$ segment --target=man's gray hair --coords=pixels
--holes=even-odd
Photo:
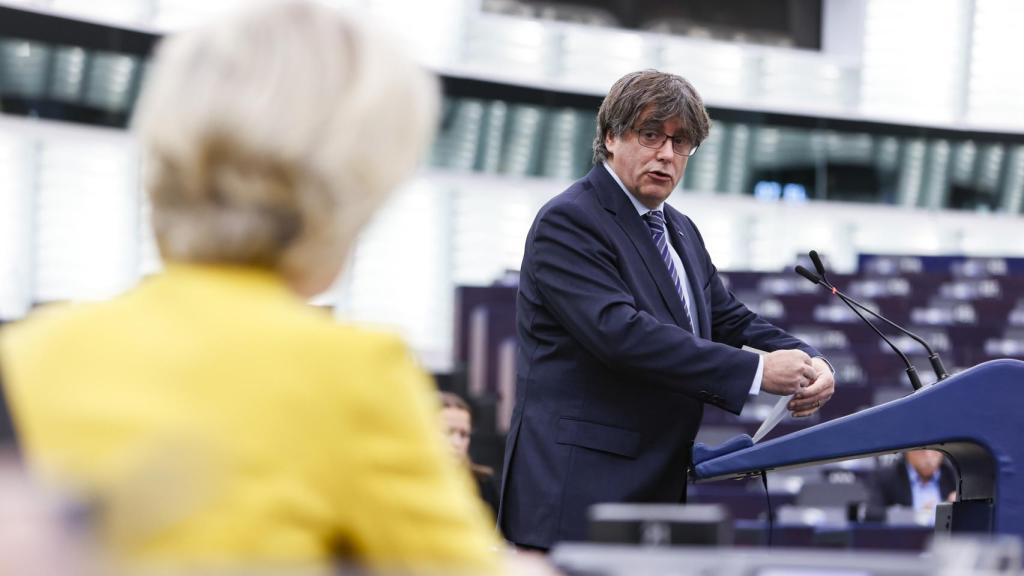
[[[593,160],[595,164],[606,161],[610,155],[605,143],[606,137],[609,133],[620,139],[631,129],[639,128],[637,124],[646,113],[642,121],[659,124],[674,118],[681,120],[685,137],[694,145],[699,145],[708,135],[711,123],[700,96],[694,87],[685,79],[677,75],[651,70],[642,70],[625,75],[614,84],[603,101],[598,113],[596,133],[593,145]]]

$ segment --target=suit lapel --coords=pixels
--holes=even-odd
[[[616,222],[630,240],[639,254],[665,304],[677,325],[690,330],[686,323],[681,299],[654,243],[648,228],[620,187],[603,165],[595,165],[586,178],[593,184],[598,199],[602,206],[613,215]]]
[[[699,270],[695,263],[699,261],[694,239],[687,236],[684,220],[680,213],[665,203],[666,220],[671,241],[685,268],[685,275],[689,285],[692,297],[690,311],[699,334],[702,338],[710,328],[709,318],[704,304],[703,293],[703,286],[706,279],[699,274]]]

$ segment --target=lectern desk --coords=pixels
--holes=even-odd
[[[931,448],[945,452],[959,473],[958,500],[952,507],[948,527],[951,531],[986,532],[1013,534],[1024,537],[1024,376],[1024,361],[1003,359],[986,362],[905,397],[774,439],[719,455],[695,454],[693,475],[698,481],[745,476],[768,470],[783,469],[918,448]]]

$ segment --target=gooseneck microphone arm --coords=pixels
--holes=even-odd
[[[918,390],[922,387],[922,383],[916,369],[905,354],[891,341],[870,321],[861,313],[850,299],[833,286],[824,281],[821,277],[801,266],[796,266],[795,272],[815,284],[823,285],[830,288],[831,292],[838,297],[868,325],[900,358],[906,366],[906,373],[914,390]]]
[[[914,333],[893,322],[881,315],[850,298],[850,302],[891,326],[919,343],[927,352],[929,361],[938,381],[942,381],[949,376],[938,354],[929,345],[925,340]],[[823,285],[831,289],[835,294],[843,296],[834,285],[827,280],[825,268],[816,250],[810,250],[808,254]]]
[[[923,338],[895,323],[867,307],[857,301],[847,297],[840,291],[829,283],[823,281],[821,284],[831,289],[838,296],[876,317],[919,343],[926,351],[930,362],[938,380],[941,381],[945,379],[949,376],[939,356]]]

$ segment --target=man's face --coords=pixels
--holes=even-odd
[[[943,459],[943,455],[940,451],[920,449],[922,450],[912,450],[905,453],[906,459],[923,479],[930,479],[940,467]]]
[[[650,112],[645,110],[636,125],[630,129],[621,137],[617,137],[610,133],[605,136],[605,144],[611,155],[607,162],[629,191],[645,206],[653,209],[666,200],[682,177],[688,160],[687,156],[676,155],[673,151],[670,137],[659,148],[655,149],[642,146],[638,141],[637,129],[652,129],[671,136],[680,135],[684,127],[682,121],[676,118],[659,124],[644,120],[650,116]]]

